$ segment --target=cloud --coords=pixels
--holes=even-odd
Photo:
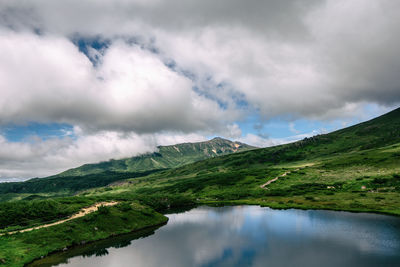
[[[316,131],[313,131],[308,133],[298,134],[291,136],[280,138],[273,138],[263,137],[263,136],[250,133],[246,134],[246,135],[239,138],[238,141],[254,146],[262,148],[263,147],[270,147],[293,142],[309,137],[324,133],[321,129],[321,131],[314,130]]]
[[[367,103],[373,103],[390,106],[400,102],[400,92],[396,74],[400,71],[399,56],[396,50],[400,42],[398,25],[400,16],[397,2],[384,1],[322,1],[290,19],[304,26],[303,39],[292,38],[292,31],[286,29],[275,21],[274,28],[288,35],[276,37],[270,33],[270,26],[265,19],[266,29],[256,29],[249,24],[219,24],[201,28],[196,31],[181,31],[172,33],[159,30],[157,35],[161,49],[183,66],[204,77],[213,76],[217,83],[228,83],[243,96],[252,107],[258,109],[265,118],[277,116],[292,118],[307,117],[313,119],[331,119],[343,116],[352,116],[351,106],[360,108]]]
[[[225,25],[243,25],[258,31],[268,31],[271,36],[281,36],[290,34],[294,38],[303,38],[303,34],[307,31],[301,17],[318,1],[312,0],[283,0],[277,1],[273,0],[263,1],[252,0],[244,2],[239,0],[222,0],[218,2],[207,0],[202,1],[190,0],[184,2],[177,0],[151,0],[147,1],[139,0],[116,0],[112,2],[103,0],[97,1],[90,0],[82,1],[77,0],[63,1],[40,0],[32,2],[18,2],[10,0],[3,0],[1,11],[2,24],[9,25],[15,29],[40,29],[46,32],[57,33],[68,35],[78,32],[85,34],[104,34],[109,35],[133,33],[142,29],[142,33],[149,28],[156,28],[171,31],[193,31],[206,26]]]
[[[2,31],[0,49],[3,52],[0,57],[0,92],[2,96],[0,103],[0,123],[25,123],[31,121],[46,122],[59,122],[77,125],[89,131],[112,130],[141,133],[150,133],[173,130],[186,132],[219,130],[233,116],[222,110],[216,102],[201,96],[192,90],[192,81],[168,68],[155,54],[136,45],[130,45],[123,41],[115,41],[105,52],[98,67],[94,67],[88,58],[66,38],[50,36],[43,37],[28,33],[16,33],[9,31]]]
[[[177,63],[180,68],[190,72],[196,77],[196,86],[211,78],[217,86],[199,89],[206,95],[227,101],[239,95],[252,109],[257,110],[267,119],[276,116],[288,118],[308,117],[314,119],[326,119],[352,115],[346,105],[364,105],[368,103],[377,103],[381,105],[395,105],[400,102],[400,92],[396,76],[400,69],[397,50],[400,41],[398,25],[400,21],[399,4],[390,0],[346,1],[305,1],[301,0],[285,1],[218,1],[167,1],[160,0],[146,1],[58,1],[43,0],[31,2],[3,1],[0,10],[1,24],[17,31],[35,30],[47,35],[70,37],[78,33],[82,36],[102,36],[113,39],[123,36],[135,38],[141,42],[152,42],[159,53],[153,57],[167,58]],[[184,77],[179,77],[181,84],[184,88]],[[206,124],[199,123],[195,128],[202,127]],[[160,70],[156,64],[153,71]]]
[[[299,132],[301,131],[299,131],[295,128],[295,124],[294,122],[290,122],[289,125],[289,129],[292,133],[297,134],[301,133]]]
[[[91,134],[84,134],[79,127],[75,127],[74,132],[75,138],[68,137],[58,138],[54,138],[43,140],[37,136],[33,136],[22,142],[10,142],[0,135],[0,182],[9,180],[13,178],[23,179],[35,177],[42,177],[52,175],[73,167],[77,167],[83,164],[103,161],[111,159],[120,159],[126,157],[130,157],[149,152],[156,151],[158,145],[169,145],[186,142],[203,141],[206,139],[202,136],[197,134],[184,134],[170,133],[166,132],[157,134],[146,134],[140,135],[133,133],[126,134],[114,131],[104,131]]]
[[[145,143],[142,139],[135,135],[123,136],[116,133],[107,132],[102,134],[100,133],[90,136],[82,136],[75,140],[68,138],[60,139],[56,138],[43,141],[38,138],[29,143],[24,143],[20,142],[16,143],[8,142],[5,138],[0,136],[0,143],[2,148],[0,151],[0,179],[9,178],[28,178],[51,175],[75,166],[90,162],[96,162],[114,157],[129,156],[154,150],[154,146]]]
[[[352,115],[349,106],[362,106],[366,103],[377,103],[381,105],[393,105],[400,102],[400,92],[395,73],[400,70],[398,53],[391,47],[396,47],[399,40],[396,29],[385,31],[367,27],[367,32],[362,40],[358,43],[350,45],[349,42],[355,42],[351,28],[343,19],[334,19],[341,25],[337,32],[330,33],[328,42],[320,36],[320,32],[311,27],[317,27],[319,16],[324,17],[324,14],[316,12],[309,20],[311,40],[300,42],[276,41],[247,29],[230,27],[208,28],[196,33],[180,33],[180,36],[165,34],[161,39],[164,49],[180,64],[207,77],[211,72],[217,83],[228,83],[246,98],[251,107],[257,108],[266,119],[276,116],[293,118],[306,117],[313,119],[329,119]],[[363,43],[373,42],[375,38],[379,40],[378,44],[363,48]],[[365,12],[364,17],[380,18],[382,15]],[[366,29],[361,25],[357,25],[357,30]],[[397,17],[392,16],[390,22],[397,21]],[[324,33],[324,29],[319,30]]]

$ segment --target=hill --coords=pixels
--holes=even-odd
[[[115,186],[109,191],[96,190],[84,193],[88,195],[133,194],[137,197],[179,195],[190,197],[203,204],[218,203],[246,203],[266,205],[272,207],[285,208],[289,207],[381,212],[400,215],[400,108],[369,121],[334,132],[309,138],[289,144],[237,153],[201,161],[173,169],[163,171],[136,179],[134,183]]]
[[[13,193],[46,193],[55,192],[67,194],[87,189],[105,186],[118,181],[145,176],[161,170],[180,166],[208,158],[214,158],[223,155],[253,149],[255,148],[243,143],[232,141],[217,137],[211,140],[203,142],[178,144],[169,146],[159,146],[158,151],[153,153],[119,160],[114,160],[93,164],[87,164],[77,168],[68,170],[60,174],[44,178],[36,178],[23,182],[0,183],[0,194],[4,195],[0,199],[8,199],[4,194]],[[37,198],[40,196],[30,196],[30,198]]]
[[[185,143],[167,146],[158,146],[156,152],[142,155],[134,157],[117,160],[113,160],[92,164],[86,164],[77,168],[68,170],[56,176],[79,176],[91,174],[101,173],[105,171],[118,172],[141,172],[160,169],[165,169],[178,167],[187,164],[206,159],[237,152],[249,150],[256,148],[246,144],[232,141],[218,137],[208,141],[192,143]]]
[[[262,165],[262,167],[273,166],[295,162],[303,162],[314,163],[326,159],[330,159],[357,154],[369,152],[385,147],[400,143],[400,108],[372,120],[329,133],[315,136],[291,143],[277,146],[257,149],[220,157],[213,159],[205,160],[168,171],[171,173],[180,172],[184,170],[189,170],[193,172],[216,168],[220,169],[241,168]],[[348,164],[354,164],[354,161],[349,161]]]

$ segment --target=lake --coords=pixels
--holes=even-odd
[[[190,266],[351,266],[400,266],[400,218],[389,216],[373,214],[310,210],[277,210],[255,206],[230,206],[228,207],[199,207],[186,212],[166,215],[170,218],[168,224],[157,229],[148,229],[144,231],[97,242],[89,245],[77,247],[62,253],[58,253],[36,262],[30,266],[65,266],[72,267],[83,266],[88,267],[97,266],[117,267],[138,266],[152,267],[169,266],[173,267]]]

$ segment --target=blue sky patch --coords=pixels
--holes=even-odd
[[[0,127],[0,132],[8,141],[13,142],[22,142],[27,141],[30,137],[37,136],[44,140],[55,138],[62,138],[66,136],[70,137],[75,138],[73,131],[73,126],[66,124],[54,123],[46,124],[33,122],[25,125],[9,125]]]
[[[79,51],[86,55],[95,67],[96,66],[98,65],[99,59],[98,57],[93,55],[90,51],[90,47],[100,52],[105,49],[106,49],[110,46],[111,42],[109,39],[105,39],[99,36],[90,38],[84,38],[79,36],[75,36],[77,37],[72,38],[72,42],[79,48]]]

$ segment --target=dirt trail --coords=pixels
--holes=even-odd
[[[82,209],[82,210],[66,219],[61,220],[53,223],[47,224],[42,225],[17,231],[8,232],[8,234],[14,234],[20,232],[20,233],[27,232],[38,229],[50,227],[56,225],[75,219],[82,217],[90,213],[97,211],[100,206],[112,206],[118,204],[118,202],[103,202],[97,203],[89,207],[85,208]],[[5,235],[4,233],[0,235],[0,236]]]
[[[260,184],[260,188],[265,189],[269,189],[267,188],[266,187],[266,186],[276,181],[281,177],[283,177],[289,174],[290,173],[292,172],[290,171],[288,171],[284,173],[266,182],[265,184],[261,185]],[[297,169],[293,171],[297,171],[300,169]]]

